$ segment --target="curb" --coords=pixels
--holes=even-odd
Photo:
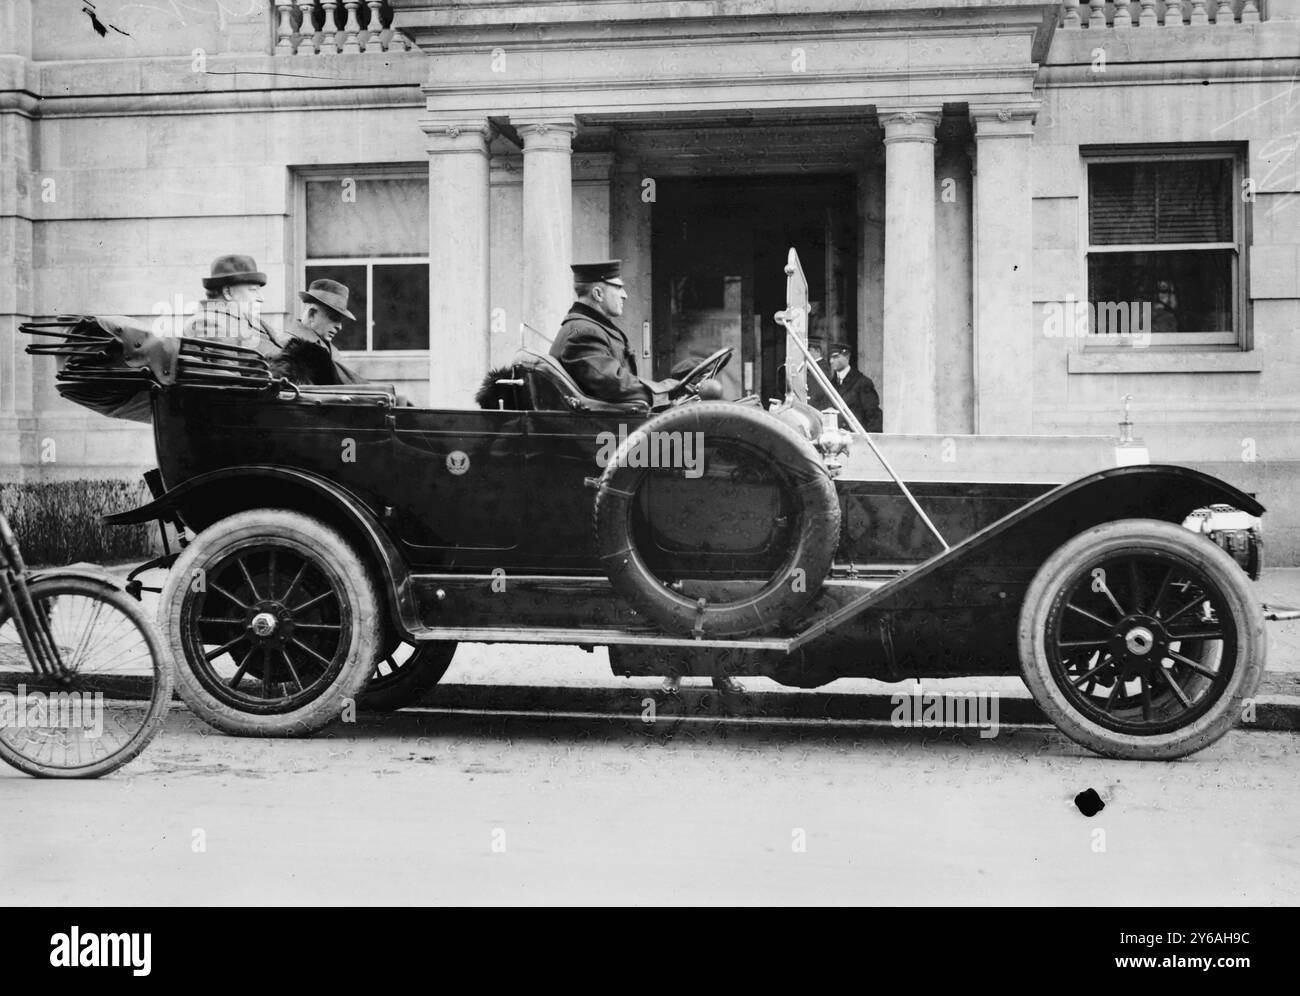
[[[683,689],[672,697],[655,688],[629,689],[624,688],[502,685],[496,684],[439,684],[411,708],[432,711],[483,711],[546,714],[596,713],[612,716],[641,717],[653,702],[656,716],[708,719],[741,719],[788,721],[889,722],[901,698],[911,698],[910,693],[901,690],[894,695],[832,693],[799,691],[745,693],[725,696],[712,689]],[[1300,696],[1266,693],[1256,696],[1254,722],[1240,724],[1238,728],[1274,732],[1300,732]],[[1022,694],[998,696],[998,723],[1021,725],[1052,725],[1026,691]]]

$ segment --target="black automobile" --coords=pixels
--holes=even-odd
[[[290,735],[321,729],[354,703],[390,709],[409,701],[444,674],[458,642],[601,645],[618,675],[760,675],[803,689],[851,676],[884,679],[1020,674],[1045,713],[1071,738],[1106,756],[1174,759],[1223,736],[1262,679],[1264,620],[1242,565],[1215,543],[1181,525],[1194,510],[1225,504],[1257,518],[1264,510],[1255,499],[1205,474],[1177,466],[1111,466],[1065,482],[935,480],[904,485],[880,476],[873,439],[828,427],[820,413],[792,399],[768,411],[756,400],[703,400],[730,351],[721,349],[673,385],[654,410],[588,398],[551,357],[523,350],[488,385],[483,409],[439,410],[404,407],[387,386],[300,388],[275,379],[253,352],[191,339],[160,347],[120,323],[86,317],[27,327],[44,341],[30,349],[65,356],[59,390],[95,409],[151,419],[157,451],[153,502],[108,520],[128,524],[160,519],[187,537],[162,591],[160,621],[179,665],[178,688],[191,709],[219,729],[235,734]]]

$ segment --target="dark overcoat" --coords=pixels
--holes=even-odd
[[[550,355],[556,358],[579,386],[588,396],[608,402],[652,402],[651,392],[638,378],[635,357],[625,334],[609,318],[582,302],[575,302],[563,321],[559,332],[550,350]]]
[[[833,385],[867,432],[882,432],[882,413],[878,393],[871,379],[857,369],[850,367],[845,376],[843,384],[839,384],[833,374],[831,380]]]
[[[285,343],[284,348],[270,360],[273,376],[283,377],[298,385],[331,385],[364,384],[366,380],[341,362],[332,346],[319,340],[311,329],[297,321],[287,330],[288,335],[281,338]]]

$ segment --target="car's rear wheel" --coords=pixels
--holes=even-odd
[[[392,649],[377,660],[368,683],[358,700],[359,708],[370,711],[393,711],[415,703],[444,676],[450,665],[458,645],[455,641],[429,641],[413,643],[398,641]]]
[[[191,710],[217,729],[239,735],[284,736],[309,734],[340,717],[362,691],[371,674],[380,641],[380,603],[369,573],[352,547],[335,530],[310,517],[287,510],[255,510],[232,515],[198,534],[173,566],[160,601],[160,623],[177,661],[177,689]]]
[[[1263,674],[1265,650],[1264,619],[1243,571],[1223,550],[1177,525],[1158,520],[1124,520],[1095,527],[1067,542],[1042,565],[1027,592],[1020,619],[1019,640],[1022,675],[1039,706],[1068,737],[1104,756],[1143,760],[1172,759],[1200,750],[1220,738],[1238,720],[1243,700],[1255,694]]]

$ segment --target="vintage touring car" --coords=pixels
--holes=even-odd
[[[902,482],[883,455],[891,437],[842,432],[793,394],[771,410],[754,400],[707,400],[731,351],[722,349],[665,389],[654,410],[588,398],[552,357],[523,349],[485,388],[485,408],[434,410],[403,406],[387,386],[297,387],[275,379],[254,352],[197,340],[151,341],[147,332],[107,319],[82,318],[28,326],[42,341],[29,349],[63,356],[59,390],[93,408],[152,420],[159,470],[149,475],[156,499],[109,522],[167,522],[187,535],[161,596],[160,621],[178,664],[178,688],[191,709],[222,731],[258,735],[304,734],[327,725],[355,698],[378,707],[398,707],[442,676],[458,642],[605,645],[617,675],[766,676],[796,688],[817,687],[841,677],[904,678],[1020,674],[1043,711],[1068,737],[1106,756],[1174,759],[1222,737],[1262,679],[1265,625],[1247,574],[1259,567],[1254,534],[1236,556],[1182,524],[1197,510],[1224,505],[1256,518],[1264,511],[1254,498],[1203,473],[1176,466],[1112,465],[1064,482],[966,469],[962,478],[934,470]],[[794,347],[804,350],[798,299],[783,314]],[[977,454],[978,436],[959,441]]]

